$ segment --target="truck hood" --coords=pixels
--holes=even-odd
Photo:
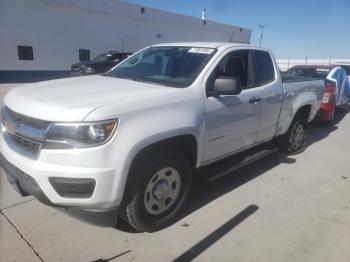
[[[5,105],[14,111],[33,118],[51,121],[61,121],[65,122],[82,121],[91,112],[96,109],[110,104],[134,102],[140,101],[144,99],[148,99],[169,93],[177,92],[178,88],[173,88],[111,77],[101,76],[85,76],[87,77],[68,78],[29,84],[11,90],[6,96],[4,100]]]

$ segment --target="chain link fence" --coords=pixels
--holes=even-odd
[[[345,62],[350,63],[350,59],[336,59],[331,57],[320,59],[310,59],[306,57],[302,59],[294,59],[290,58],[284,59],[277,59],[277,63],[279,67],[282,71],[285,71],[292,67],[296,65],[323,65],[328,66],[335,63],[340,62]]]

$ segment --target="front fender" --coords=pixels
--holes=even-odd
[[[117,195],[116,199],[120,201],[123,197],[123,192],[125,191],[125,187],[127,179],[132,162],[138,153],[142,151],[145,148],[151,145],[164,140],[182,135],[192,135],[195,137],[197,146],[197,161],[196,166],[200,165],[202,148],[201,135],[203,128],[201,123],[200,126],[184,126],[176,128],[166,128],[163,126],[162,130],[158,130],[154,129],[153,132],[147,132],[145,127],[143,132],[143,128],[136,129],[132,128],[128,128],[124,131],[118,132],[117,138],[120,142],[115,143],[115,147],[120,150],[126,155],[120,175],[120,182],[117,188]],[[121,203],[115,203],[118,205]]]

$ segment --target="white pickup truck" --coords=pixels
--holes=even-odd
[[[270,50],[243,44],[223,43],[174,43],[150,46],[136,53],[103,75],[72,78],[29,84],[11,90],[5,97],[1,115],[0,156],[1,165],[10,182],[23,196],[32,195],[47,205],[59,208],[90,223],[114,227],[119,217],[139,231],[156,231],[176,221],[176,216],[184,205],[190,191],[192,176],[221,163],[223,159],[233,155],[238,156],[270,141],[287,153],[300,152],[305,146],[308,123],[317,115],[323,95],[323,80],[282,78]],[[225,168],[219,167],[220,174],[225,173]],[[225,161],[228,171],[233,170]]]

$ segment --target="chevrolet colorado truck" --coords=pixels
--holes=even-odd
[[[55,80],[25,85],[11,90],[5,97],[1,113],[0,156],[1,165],[11,184],[22,195],[33,195],[40,201],[93,224],[108,226],[115,226],[118,219],[122,219],[138,231],[157,231],[173,223],[186,202],[191,186],[192,177],[225,161],[229,157],[234,159],[254,148],[271,142],[284,152],[295,153],[302,151],[305,146],[308,124],[317,114],[323,95],[323,81],[306,78],[282,77],[270,50],[244,44],[210,43],[179,43],[155,45],[142,49],[102,75]],[[225,173],[225,168],[212,169],[218,175]],[[228,164],[226,170],[233,170],[233,162]]]

